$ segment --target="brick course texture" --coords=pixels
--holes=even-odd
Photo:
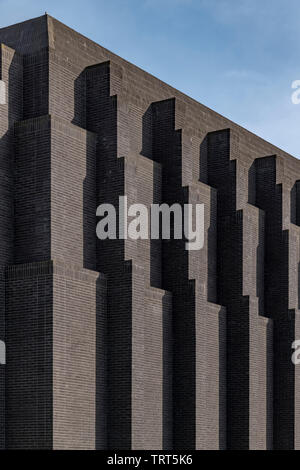
[[[6,365],[0,365],[0,448],[44,449],[300,449],[300,369],[291,362],[293,340],[300,339],[299,303],[300,221],[300,162],[296,159],[84,37],[47,15],[0,30],[0,78],[6,85],[7,99],[0,109],[0,339],[5,340],[7,352]],[[186,252],[184,240],[98,240],[96,236],[96,207],[103,202],[118,205],[119,197],[127,195],[129,204],[142,203],[149,207],[153,203],[205,204],[205,242],[202,251]]]

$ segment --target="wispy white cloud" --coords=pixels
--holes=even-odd
[[[265,86],[270,86],[271,82],[270,78],[263,74],[252,70],[242,69],[233,69],[225,71],[224,76],[224,77],[229,79],[246,81]]]

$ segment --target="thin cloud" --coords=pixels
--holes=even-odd
[[[224,77],[227,78],[237,80],[241,80],[245,81],[254,82],[257,84],[261,85],[268,86],[271,84],[270,79],[264,75],[258,72],[250,70],[242,69],[230,69],[232,70],[228,70],[224,73]]]

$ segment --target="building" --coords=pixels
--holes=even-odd
[[[0,80],[5,84],[6,100],[0,107],[0,255],[1,259],[0,320],[0,339],[6,342],[6,365],[0,365],[0,446],[10,448],[101,449],[287,449],[300,448],[300,368],[292,363],[293,342],[300,338],[299,309],[300,209],[300,165],[299,161],[98,45],[47,15],[0,30]],[[126,194],[129,203],[205,203],[205,247],[197,252],[186,251],[184,240],[96,240],[96,207],[103,202],[115,204]]]

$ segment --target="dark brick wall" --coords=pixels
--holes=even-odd
[[[7,365],[0,368],[0,446],[9,448],[116,449],[284,449],[300,447],[299,371],[291,362],[293,340],[299,339],[300,177],[299,161],[84,37],[47,15],[0,30],[0,79],[6,83],[8,103],[0,107],[0,252],[1,258],[0,337],[7,341]],[[111,203],[118,208],[119,197],[127,195],[129,204],[142,203],[149,207],[152,203],[205,204],[205,239],[202,251],[186,252],[184,240],[97,240],[95,210],[100,203]]]
[[[58,449],[93,449],[106,447],[106,429],[105,422],[106,418],[105,397],[99,376],[105,379],[106,359],[105,337],[106,319],[106,304],[103,300],[106,296],[106,281],[103,275],[83,269],[74,268],[70,263],[63,265],[55,263],[53,279],[53,403],[53,448]]]
[[[23,86],[23,64],[22,57],[9,47],[2,44],[0,46],[0,79],[5,83],[6,99],[6,104],[0,105],[0,193],[1,197],[0,208],[1,219],[0,230],[0,250],[1,266],[3,267],[7,264],[13,263],[14,259],[14,160],[14,135],[13,126],[15,121],[22,119],[23,105],[22,100]],[[5,366],[1,365],[0,371],[0,448],[5,447]],[[5,280],[3,275],[1,275],[0,339],[4,342],[5,334]]]
[[[14,260],[16,264],[44,261],[51,259],[51,135],[51,119],[47,116],[18,122],[15,126],[15,154],[14,177],[14,213],[15,225],[14,248]]]
[[[53,392],[53,356],[52,352],[53,336],[53,319],[52,314],[53,306],[52,264],[48,262],[25,265],[11,266],[6,269],[5,307],[6,311],[6,332],[5,337],[7,353],[6,376],[6,448],[10,449],[14,448],[37,449],[41,448],[51,449],[53,444],[52,428],[53,414],[52,402]]]

